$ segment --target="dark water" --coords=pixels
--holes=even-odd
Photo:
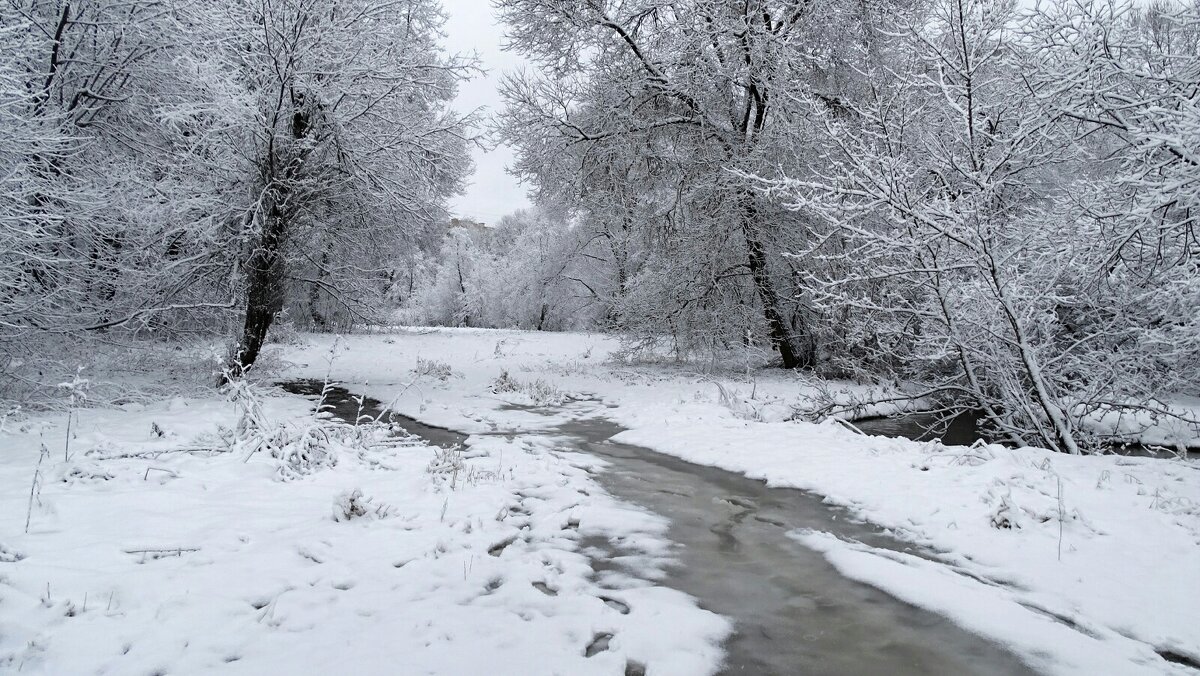
[[[945,445],[970,445],[981,439],[990,443],[996,441],[980,431],[980,416],[969,413],[958,414],[947,421],[938,413],[916,412],[892,416],[861,419],[851,423],[859,430],[869,435],[907,438],[918,441],[940,440]],[[1104,448],[1105,452],[1126,456],[1168,459],[1183,458],[1191,460],[1200,458],[1200,448],[1187,449],[1183,454],[1176,450],[1139,444],[1114,444]]]
[[[997,645],[962,630],[944,618],[902,602],[874,588],[842,577],[822,556],[786,536],[791,530],[812,529],[888,549],[906,550],[910,547],[850,518],[844,511],[824,504],[818,496],[796,490],[767,487],[765,483],[609,439],[622,429],[610,421],[593,419],[570,422],[557,430],[568,445],[604,458],[612,465],[595,477],[610,493],[670,519],[669,539],[681,545],[677,553],[679,563],[662,583],[697,597],[703,607],[734,620],[735,632],[725,645],[727,653],[723,674],[787,675],[890,674],[1027,674],[1036,673]]]
[[[289,393],[318,398],[324,393],[324,398],[320,402],[321,409],[337,418],[349,422],[354,422],[357,417],[363,416],[397,424],[410,434],[417,436],[436,446],[449,447],[465,442],[467,435],[451,430],[422,423],[412,418],[389,411],[384,403],[371,397],[362,397],[361,406],[358,397],[345,388],[337,385],[326,385],[324,381],[313,379],[301,379],[282,382],[278,384],[280,388]]]
[[[878,436],[901,437],[919,441],[939,440],[946,445],[970,445],[982,437],[978,429],[979,418],[971,414],[959,414],[946,421],[940,414],[917,412],[891,416],[869,418],[853,421],[853,425],[866,434]]]
[[[794,529],[814,529],[888,549],[909,550],[909,546],[849,517],[844,511],[824,504],[818,496],[795,490],[774,488],[731,472],[697,465],[639,447],[610,441],[622,428],[604,419],[575,420],[554,430],[529,433],[552,436],[566,448],[601,456],[611,465],[594,477],[612,494],[670,519],[669,539],[678,544],[677,563],[661,583],[694,596],[702,606],[734,621],[735,632],[725,645],[727,656],[721,674],[766,676],[821,675],[1031,674],[1035,672],[997,645],[965,631],[940,616],[902,602],[878,590],[843,577],[819,554],[785,536]],[[465,436],[399,416],[392,416],[402,427],[437,444],[460,443]],[[359,405],[343,387],[327,392],[326,403],[333,414],[353,421]],[[618,566],[608,560],[622,553],[605,541],[582,542],[598,571]],[[319,383],[287,383],[287,391],[311,395],[321,393]],[[376,416],[383,412],[381,403],[367,398],[364,409]],[[504,433],[519,436],[526,432],[512,430]]]

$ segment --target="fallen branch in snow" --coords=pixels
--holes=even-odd
[[[865,436],[867,434],[852,423],[846,420],[839,418],[834,418],[835,421],[842,426],[859,435]]]
[[[170,557],[181,557],[183,553],[193,553],[201,550],[197,547],[175,547],[171,548],[159,548],[127,549],[123,550],[126,554],[136,555],[141,554],[140,564],[148,560],[153,560]]]
[[[111,454],[105,454],[97,448],[84,454],[102,460],[129,459],[154,459],[163,454],[180,453],[197,453],[218,454],[229,453],[230,449],[206,447],[183,447],[185,448],[159,449]]]

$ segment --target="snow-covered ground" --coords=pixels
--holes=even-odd
[[[822,540],[821,550],[849,575],[947,615],[966,628],[1001,640],[1039,669],[1055,673],[1094,673],[1098,663],[1109,673],[1191,673],[1189,668],[1163,660],[1156,650],[1200,662],[1200,581],[1200,466],[1193,462],[1112,456],[1072,457],[1036,449],[945,447],[935,443],[860,436],[834,423],[766,422],[814,397],[818,385],[784,372],[758,371],[723,377],[675,365],[629,365],[609,360],[618,343],[602,335],[478,330],[410,329],[390,334],[344,338],[331,373],[421,420],[469,432],[544,427],[578,414],[578,404],[560,412],[505,410],[505,402],[552,405],[566,398],[595,399],[595,411],[629,428],[616,439],[781,485],[814,491],[907,539],[940,553],[947,566],[927,566]],[[325,355],[333,338],[320,337],[285,354],[296,374],[322,378],[328,370]],[[997,630],[1002,624],[1039,626],[1048,617],[1072,625],[1077,641],[1047,641],[1045,632]],[[453,374],[444,380],[419,374],[416,361],[448,365]],[[946,595],[948,571],[964,592]],[[1004,622],[996,622],[994,608],[1004,608]]]
[[[220,447],[215,429],[238,420],[232,405],[213,399],[178,399],[122,410],[83,409],[75,423],[69,463],[62,460],[65,414],[9,421],[0,439],[0,558],[24,558],[0,564],[0,668],[33,673],[202,673],[216,669],[249,673],[624,673],[627,664],[643,664],[649,674],[703,674],[715,670],[729,625],[684,595],[649,582],[671,557],[663,519],[606,495],[586,472],[596,461],[555,447],[553,437],[474,435],[457,472],[432,448],[341,448],[337,463],[284,482],[268,454],[145,453],[181,447]],[[287,377],[332,378],[425,422],[471,433],[542,430],[572,417],[603,414],[627,428],[617,439],[785,486],[807,489],[939,554],[941,563],[843,542],[819,533],[792,533],[847,575],[944,614],[965,628],[997,639],[1041,671],[1068,674],[1192,673],[1155,651],[1200,661],[1200,467],[1189,462],[1115,457],[1069,457],[1033,449],[965,448],[857,435],[839,425],[780,421],[823,387],[788,373],[750,370],[724,377],[679,365],[631,365],[610,359],[619,346],[607,336],[478,330],[406,329],[338,339],[317,335],[283,348]],[[589,537],[616,538],[638,551],[639,577],[595,573],[581,546]],[[310,402],[282,394],[264,400],[264,417],[304,426]],[[46,476],[24,534],[28,492],[43,440],[51,451],[41,467]],[[368,514],[346,520],[347,500],[356,490]]]
[[[651,674],[702,675],[715,669],[729,624],[678,592],[612,571],[596,574],[580,543],[620,538],[623,553],[651,572],[666,562],[665,520],[607,496],[586,474],[592,460],[557,450],[549,440],[477,438],[459,455],[421,446],[335,445],[336,463],[284,481],[279,462],[265,452],[249,454],[244,444],[222,453],[178,450],[229,448],[217,426],[234,426],[239,411],[216,399],[176,399],[158,405],[80,410],[71,435],[69,461],[63,461],[66,413],[11,421],[0,439],[0,673],[85,674],[539,674],[621,674],[631,665],[652,665]],[[315,425],[306,399],[277,395],[262,399],[263,419],[285,424],[298,434]],[[27,505],[43,442],[48,447],[26,532]]]

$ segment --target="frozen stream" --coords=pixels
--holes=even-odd
[[[678,563],[662,583],[693,595],[704,607],[734,620],[736,632],[726,644],[727,656],[722,673],[789,676],[804,674],[1028,674],[1032,671],[1003,648],[959,628],[938,615],[910,606],[872,587],[844,578],[820,555],[785,536],[789,531],[803,529],[825,531],[874,546],[905,550],[911,547],[849,518],[845,512],[825,504],[817,496],[792,489],[768,488],[764,483],[718,469],[696,465],[646,449],[609,440],[622,428],[605,419],[572,420],[552,431],[530,432],[562,439],[564,445],[604,458],[610,466],[595,477],[610,493],[671,519],[669,538],[678,545]],[[411,432],[443,446],[464,439],[463,435],[396,417]],[[359,404],[339,387],[326,398],[336,416],[353,419]],[[605,543],[587,542],[598,570],[609,566]],[[285,388],[298,394],[319,394],[321,383],[295,382]],[[363,413],[377,414],[379,403],[368,399]]]

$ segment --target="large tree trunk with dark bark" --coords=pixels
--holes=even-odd
[[[230,373],[225,377],[240,377],[256,362],[273,321],[283,309],[285,298],[286,263],[283,249],[290,230],[295,211],[293,187],[300,174],[307,153],[302,150],[289,160],[283,151],[286,146],[278,144],[272,138],[265,160],[269,202],[258,239],[245,265],[246,281],[246,309],[242,335],[234,351]],[[302,93],[293,93],[292,98],[293,111],[290,128],[292,138],[297,141],[307,137],[313,125]]]
[[[792,322],[786,321],[781,299],[769,272],[765,247],[757,227],[758,212],[753,193],[745,193],[740,196],[742,228],[747,248],[747,264],[762,306],[772,346],[780,353],[783,368],[791,369],[802,368],[812,368],[815,364],[815,342],[802,323],[794,327]]]
[[[246,265],[246,305],[245,318],[241,338],[233,354],[232,377],[239,377],[254,364],[258,357],[272,323],[284,306],[284,262],[282,252],[283,239],[287,229],[287,217],[281,207],[275,206],[270,209],[258,242]]]

